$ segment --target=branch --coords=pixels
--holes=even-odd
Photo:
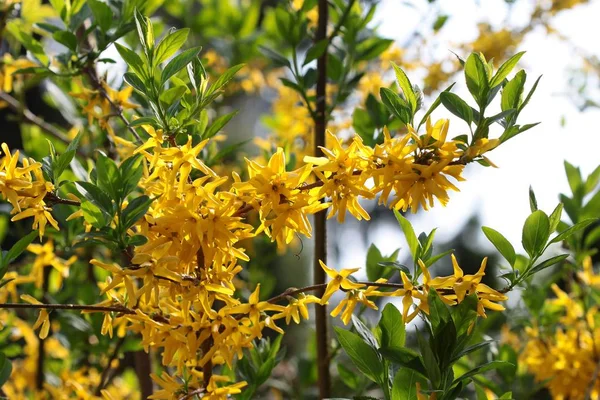
[[[86,68],[87,75],[88,75],[94,86],[100,93],[109,103],[115,111],[117,117],[118,116],[135,138],[138,142],[143,143],[143,141],[134,128],[130,126],[129,122],[125,116],[122,109],[119,105],[115,104],[104,88],[101,83],[93,72],[90,68]]]
[[[114,312],[132,315],[137,313],[133,310],[122,306],[100,306],[90,305],[68,304],[41,304],[19,303],[0,303],[0,309],[36,309],[59,310],[77,310],[93,312]]]
[[[186,400],[191,399],[193,396],[201,394],[206,390],[203,388],[199,388],[187,393],[187,394],[180,398],[178,399],[181,400]]]
[[[39,127],[48,134],[61,141],[66,144],[69,144],[72,140],[66,136],[58,129],[52,125],[46,122],[28,109],[16,99],[7,93],[4,92],[0,92],[0,100],[1,100],[7,103],[8,107],[23,117],[26,121]],[[78,149],[77,154],[83,157],[87,156]]]
[[[317,380],[319,392],[319,398],[331,398],[331,380],[329,364],[329,357],[327,319],[327,305],[315,304],[315,327],[317,354]],[[326,146],[325,137],[327,125],[327,97],[326,93],[327,83],[327,68],[328,42],[324,51],[317,61],[316,106],[316,110],[314,118],[314,156],[318,157],[322,152],[321,148]],[[315,234],[313,268],[313,281],[315,285],[323,285],[326,281],[325,273],[319,263],[319,259],[326,263],[327,250],[326,213],[322,210],[314,215]],[[327,0],[318,0],[318,24],[314,43],[327,39],[328,11],[329,6]],[[320,298],[324,293],[324,287],[318,287],[317,294]]]
[[[82,204],[78,201],[72,200],[59,197],[54,193],[50,192],[49,191],[44,198],[44,202],[45,200],[49,205],[62,204],[75,206],[79,206]]]

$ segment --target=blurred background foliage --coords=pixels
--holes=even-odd
[[[555,21],[569,14],[586,13],[590,4],[582,0],[496,0],[491,8],[486,0],[440,1],[367,0],[355,2],[350,13],[364,29],[346,36],[358,41],[356,53],[349,53],[343,41],[334,44],[334,55],[330,57],[330,79],[346,86],[337,88],[338,97],[330,100],[335,106],[329,128],[343,138],[355,132],[368,141],[377,141],[384,124],[393,123],[388,112],[379,102],[379,87],[393,85],[392,60],[418,79],[412,78],[423,90],[425,105],[455,80],[460,65],[458,59],[475,50],[498,64],[521,49],[531,33],[541,31],[571,47],[573,56],[570,60],[557,59],[569,83],[557,90],[583,112],[600,107],[600,56],[555,26]],[[144,0],[146,14],[152,16],[157,38],[169,29],[186,27],[192,30],[185,47],[202,46],[201,56],[209,74],[216,77],[235,64],[246,64],[223,97],[219,98],[207,118],[239,110],[218,139],[223,141],[210,158],[213,168],[222,171],[238,171],[244,156],[262,160],[278,146],[284,147],[291,165],[312,151],[312,120],[285,67],[298,54],[309,59],[299,70],[307,89],[313,87],[316,76],[310,53],[311,41],[299,32],[297,53],[283,40],[280,29],[287,23],[277,8],[289,6],[308,19],[307,32],[316,29],[316,0]],[[2,91],[10,92],[35,115],[64,132],[67,141],[73,138],[74,127],[87,130],[81,145],[86,152],[116,139],[82,119],[74,98],[64,94],[80,90],[78,80],[13,73],[28,66],[25,47],[19,46],[15,37],[22,31],[41,41],[51,55],[61,52],[61,45],[41,26],[56,19],[51,5],[41,0],[1,0],[0,11]],[[329,224],[330,263],[348,268],[379,262],[376,250],[367,252],[372,243],[386,249],[399,247],[398,264],[404,264],[410,257],[391,211],[375,207],[375,201],[363,202],[373,221],[367,224],[352,220],[343,225]],[[261,283],[261,296],[267,298],[292,286],[298,287],[310,283],[311,240],[297,238],[288,249],[279,249],[263,235],[246,244],[251,260],[243,275],[246,291]],[[288,351],[261,390],[260,398],[315,398],[316,364],[311,323],[290,327],[282,342]],[[5,102],[0,109],[1,141],[39,160],[48,153],[46,139],[52,140],[61,152],[66,144],[17,115]],[[108,353],[108,338],[98,334],[101,318],[86,319],[64,312],[56,317],[62,331],[53,338],[69,348],[72,359],[86,352]],[[438,253],[452,248],[466,273],[474,273],[491,248],[482,245],[479,217],[467,209],[462,217],[467,222],[438,245]],[[61,291],[49,292],[57,302],[88,293],[93,304],[98,277],[81,268],[66,277]],[[351,394],[369,383],[340,355],[335,376],[334,392]],[[515,383],[513,375],[507,372],[499,384],[515,392],[515,398],[549,398],[549,393],[533,384],[532,377],[524,375]],[[0,205],[0,236],[3,248],[8,248],[28,231],[28,223],[8,225],[10,208]],[[123,88],[124,63],[100,63],[98,71],[113,88]],[[464,10],[475,10],[468,40],[451,29],[452,21]],[[488,335],[500,337],[505,322],[501,313],[492,313],[478,329]],[[506,331],[502,341],[491,350],[499,357],[516,363],[518,356],[513,347],[505,345]],[[120,349],[126,356],[120,367],[126,371],[139,344],[132,338]],[[386,37],[380,31],[390,32],[389,24],[402,26],[402,39]],[[443,259],[435,268],[439,276],[451,272],[450,259]],[[21,346],[10,344],[2,350],[10,357],[20,357]],[[55,238],[55,246],[68,250],[70,233]],[[58,273],[46,268],[51,287],[57,285]],[[547,287],[524,299],[531,302],[545,296]],[[506,17],[501,23],[489,12],[500,8]],[[498,264],[491,258],[486,278],[499,275],[492,267]],[[344,10],[347,0],[333,0],[335,10]],[[135,45],[134,32],[123,36],[123,42]],[[118,54],[112,45],[101,56],[109,58]],[[376,322],[378,313],[369,310],[362,316]],[[122,9],[121,0],[110,0],[113,9]],[[133,101],[144,105],[144,99],[134,92]],[[345,76],[349,70],[360,71],[352,77]],[[127,0],[131,8],[141,1]],[[88,279],[88,284],[68,285]],[[525,201],[526,193],[514,193]],[[334,11],[333,22],[342,17]],[[133,379],[129,371],[124,379]]]

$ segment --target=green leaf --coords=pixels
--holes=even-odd
[[[136,74],[131,72],[126,72],[123,77],[124,81],[131,86],[138,92],[144,95],[147,95],[147,89],[144,83]],[[135,120],[130,123],[130,126],[135,126],[134,124],[139,120]],[[143,117],[139,119],[147,118],[148,117]]]
[[[0,277],[1,279],[4,275],[9,265],[23,253],[27,247],[33,240],[38,235],[38,231],[36,230],[31,232],[17,241],[11,248],[11,249],[4,253],[1,260]]]
[[[376,281],[377,279],[384,278],[389,279],[394,272],[394,266],[388,263],[394,263],[397,259],[399,248],[389,256],[383,256],[377,247],[373,244],[371,244],[367,252],[366,267],[367,276],[370,281]]]
[[[73,159],[75,155],[80,142],[82,136],[82,132],[79,132],[73,140],[69,144],[64,153],[59,156],[53,163],[52,168],[53,177],[53,181],[57,183],[61,175],[64,171],[69,165]]]
[[[207,139],[212,137],[218,133],[238,112],[238,109],[232,112],[219,117],[213,121],[211,125],[207,128],[203,135],[202,134],[203,139]]]
[[[105,33],[109,30],[112,24],[113,20],[113,14],[109,6],[101,1],[95,0],[88,0],[88,4],[100,29]]]
[[[371,380],[378,383],[382,382],[384,375],[383,364],[375,350],[367,344],[356,334],[338,327],[333,327],[336,333],[340,344],[357,368]]]
[[[122,225],[124,230],[126,230],[132,226],[141,218],[146,214],[151,204],[155,200],[145,195],[143,195],[136,198],[130,202],[122,213]]]
[[[526,220],[523,228],[522,237],[522,244],[527,253],[532,257],[538,256],[542,252],[550,234],[549,218],[543,211],[537,210],[530,215]]]
[[[458,361],[463,357],[469,354],[489,345],[494,342],[496,341],[494,340],[487,340],[475,344],[461,351],[453,357],[450,361],[451,365]]]
[[[396,347],[400,348],[404,346],[406,337],[405,325],[400,312],[393,304],[389,303],[384,307],[378,326],[381,331],[381,347],[384,348]]]
[[[428,303],[430,311],[427,317],[431,324],[433,331],[437,337],[438,332],[438,328],[443,324],[447,322],[452,320],[450,312],[448,308],[442,301],[440,297],[435,288],[430,288],[428,295]]]
[[[448,15],[439,15],[433,25],[433,30],[436,32],[440,30],[445,24],[447,21],[449,17]]]
[[[419,123],[418,127],[417,128],[417,132],[418,132],[421,126],[425,123],[427,119],[431,114],[441,103],[441,98],[439,95],[429,108]],[[455,84],[456,83],[452,83],[451,85],[446,88],[443,92],[450,92],[450,91]]]
[[[289,60],[284,56],[280,54],[265,46],[259,46],[259,48],[264,55],[271,60],[275,67],[286,67],[291,68],[291,64]]]
[[[165,61],[178,51],[183,45],[186,41],[188,37],[190,29],[188,28],[183,28],[169,33],[160,41],[156,49],[154,57],[154,65],[156,66],[160,64]]]
[[[398,211],[394,209],[394,214],[402,229],[408,244],[412,258],[415,263],[417,262],[417,258],[420,247],[418,239],[410,222],[404,217]]]
[[[97,185],[100,189],[105,191],[111,198],[116,200],[118,204],[120,198],[119,189],[121,185],[121,178],[119,169],[114,161],[102,154],[99,154],[96,164]]]
[[[564,165],[569,185],[573,194],[576,196],[579,196],[581,187],[583,183],[580,169],[574,166],[565,160]]]
[[[503,81],[514,68],[518,62],[525,52],[520,52],[510,58],[502,64],[492,79],[489,86],[492,88],[502,83]]]
[[[505,110],[518,108],[520,105],[526,79],[526,75],[525,71],[521,70],[512,78],[514,79],[508,81],[502,90],[501,99],[501,108],[503,111]]]
[[[349,388],[353,390],[357,390],[359,386],[360,382],[359,376],[356,372],[351,370],[346,366],[342,363],[337,363],[337,367],[339,376],[343,383]]]
[[[396,364],[403,367],[411,369],[415,371],[425,377],[428,375],[418,353],[415,351],[405,347],[390,347],[388,348],[380,348],[379,353],[387,360],[391,361]]]
[[[115,43],[115,47],[125,62],[137,75],[141,77],[145,77],[145,69],[144,64],[142,60],[136,53],[129,49],[123,46],[118,43]]]
[[[77,40],[76,36],[72,33],[68,31],[57,31],[52,34],[54,39],[58,42],[62,44],[70,50],[75,52],[77,48]]]
[[[532,96],[535,91],[542,76],[539,76],[537,80],[535,82],[532,88],[527,95],[525,99],[521,104],[519,107],[519,112],[527,105]]]
[[[600,166],[598,166],[587,178],[585,184],[585,193],[588,194],[592,192],[596,187],[600,181]]]
[[[442,92],[440,95],[441,102],[450,112],[462,119],[470,125],[473,120],[473,114],[472,109],[467,103],[454,93],[448,92]]]
[[[392,114],[393,114],[405,125],[409,124],[411,121],[412,112],[409,106],[398,94],[388,88],[380,87],[380,96],[383,103]]]
[[[210,95],[218,91],[232,80],[239,70],[245,66],[245,64],[239,64],[230,68],[221,75],[210,87],[208,91]]]
[[[561,242],[565,240],[575,233],[585,228],[593,223],[597,221],[597,218],[590,218],[592,219],[587,219],[576,224],[570,227],[562,232],[551,240],[550,243],[557,243]]]
[[[329,39],[322,39],[310,47],[307,52],[304,61],[303,66],[311,62],[312,61],[317,59],[323,55],[326,50],[329,43]]]
[[[426,340],[421,333],[417,331],[417,340],[423,364],[427,373],[427,377],[432,383],[434,387],[438,387],[440,383],[441,377],[441,373],[440,369],[439,362],[432,350],[431,346],[432,344],[430,340]]]
[[[476,294],[472,294],[465,297],[463,301],[450,309],[457,333],[457,337],[460,337],[464,335],[469,331],[469,327],[476,321],[478,316],[477,311],[478,298]]]
[[[135,10],[134,16],[139,40],[146,53],[149,53],[149,51],[154,45],[154,41],[148,41],[148,37],[150,36],[149,31],[151,27],[149,19],[144,16],[139,10]]]
[[[12,365],[10,360],[6,357],[4,353],[0,353],[0,387],[5,384],[8,380],[12,372]]]
[[[570,256],[568,255],[570,254],[564,254],[553,257],[552,257],[531,268],[526,274],[530,275],[534,274],[563,261]]]
[[[352,314],[351,318],[353,326],[356,331],[365,343],[369,344],[373,349],[379,349],[379,344],[377,340],[372,332],[359,318]]]
[[[483,374],[485,372],[505,367],[512,366],[513,364],[503,361],[493,361],[486,363],[474,368],[462,375],[457,378],[453,381],[452,385],[458,384],[459,382],[477,375]]]
[[[480,106],[484,104],[489,86],[488,83],[488,79],[486,67],[478,54],[473,53],[467,58],[464,69],[467,87],[474,98]]]
[[[134,190],[135,190],[143,174],[143,156],[138,154],[131,157],[122,162],[119,168],[121,179],[121,190],[120,197],[124,199]]]
[[[397,81],[407,101],[411,108],[411,118],[417,110],[418,105],[417,98],[412,85],[410,81],[405,73],[398,65],[393,62],[391,62],[394,69]]]
[[[78,181],[74,183],[77,190],[88,200],[97,206],[106,213],[111,218],[114,213],[114,207],[111,198],[103,191],[97,186],[89,182]]]
[[[492,228],[486,227],[482,227],[482,230],[488,239],[496,248],[504,258],[508,261],[511,266],[514,266],[516,259],[516,254],[514,248],[510,242],[500,233]]]
[[[393,381],[391,400],[417,400],[417,383],[419,383],[422,389],[428,389],[427,380],[423,378],[420,374],[411,369],[405,368],[401,368],[396,374]]]
[[[45,66],[49,65],[49,57],[46,55],[44,47],[41,43],[32,36],[21,29],[20,25],[15,20],[9,21],[6,25],[6,29],[38,60]]]
[[[105,217],[104,213],[100,210],[101,209],[89,201],[85,200],[81,202],[81,208],[85,221],[90,224],[96,228],[100,229],[108,225],[108,221]]]
[[[197,57],[201,50],[201,47],[193,47],[195,48],[188,49],[182,52],[176,56],[171,59],[164,68],[161,74],[161,85],[163,85],[175,74],[185,67]]]
[[[438,254],[431,257],[426,260],[423,260],[424,264],[428,267],[429,267],[438,261],[442,258],[454,252],[454,249],[450,249],[439,254]]]
[[[537,200],[536,199],[535,194],[531,185],[529,188],[529,198],[530,208],[532,213],[538,210]]]
[[[559,203],[553,211],[549,217],[550,227],[550,233],[556,231],[562,215],[563,205],[562,203]]]

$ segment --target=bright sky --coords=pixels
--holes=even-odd
[[[557,204],[559,193],[568,191],[568,187],[563,168],[563,159],[581,167],[584,177],[599,164],[600,133],[597,129],[600,111],[593,109],[580,113],[568,98],[560,94],[566,91],[567,68],[576,66],[577,62],[568,46],[540,30],[532,32],[518,50],[527,50],[520,64],[528,74],[527,91],[539,75],[543,77],[531,102],[520,117],[523,123],[542,122],[539,126],[511,140],[488,155],[500,169],[484,168],[474,165],[466,168],[467,181],[460,184],[461,193],[452,193],[449,207],[437,207],[426,213],[422,212],[412,219],[417,233],[438,227],[437,241],[441,242],[454,236],[472,213],[479,213],[483,225],[490,226],[502,233],[522,252],[520,245],[522,224],[529,214],[528,189],[531,184],[537,196],[539,207],[549,214]],[[476,21],[487,21],[496,26],[504,24],[508,8],[503,0],[487,0],[483,1],[461,0],[459,9],[456,0],[439,0],[439,5],[450,17],[440,34],[444,45],[440,46],[441,57],[446,49],[457,51],[455,43],[473,40],[477,34]],[[562,13],[554,22],[556,28],[588,52],[600,56],[597,42],[600,32],[597,17],[600,13],[600,2],[594,2]],[[428,5],[425,0],[415,1],[421,9],[410,9],[400,0],[383,0],[376,17],[380,24],[380,33],[402,44],[415,27],[406,21],[420,21]],[[407,248],[398,226],[380,226],[370,238],[384,253],[393,251],[397,247]],[[509,18],[510,24],[524,24],[532,3],[520,0]],[[359,247],[339,261],[345,267],[364,265],[364,250]],[[467,128],[464,122],[454,119],[450,125],[451,137],[464,133]],[[458,94],[465,98],[469,96],[464,84],[456,87]],[[440,118],[449,116],[438,111],[433,117]],[[486,239],[482,236],[481,245],[490,246]],[[561,119],[564,115],[567,124],[561,128]]]

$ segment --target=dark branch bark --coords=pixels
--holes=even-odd
[[[319,398],[330,398],[331,379],[329,368],[327,320],[327,310],[325,305],[315,304],[317,353]],[[327,107],[326,95],[327,77],[327,48],[317,62],[316,113],[314,123],[315,128],[314,155],[318,157],[323,154],[320,148],[325,146],[325,135],[327,124],[327,117],[326,113]],[[326,262],[327,250],[326,227],[326,215],[324,211],[320,211],[315,216],[315,242],[313,272],[313,280],[315,285],[321,285],[325,283],[326,278],[324,270],[320,266],[319,260]],[[318,23],[315,42],[327,39],[328,9],[327,0],[319,0],[318,7]],[[317,289],[316,295],[321,298],[325,288]]]

